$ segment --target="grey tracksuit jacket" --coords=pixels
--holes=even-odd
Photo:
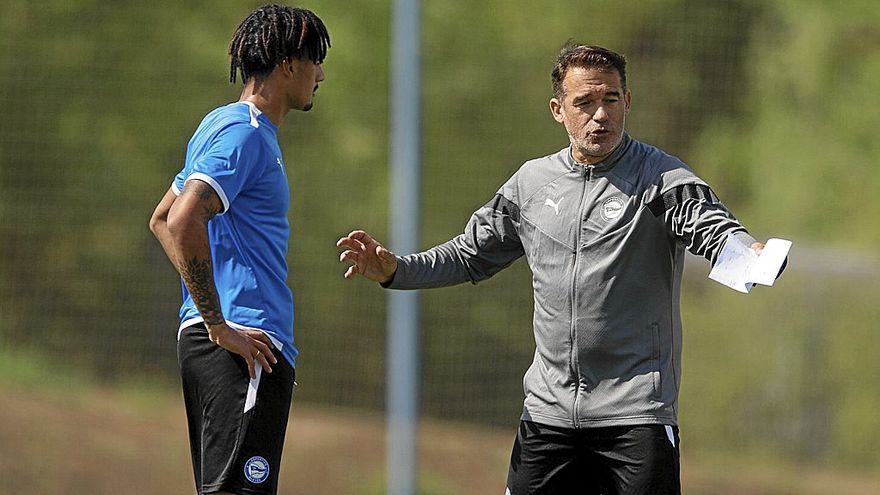
[[[755,241],[702,180],[678,159],[626,135],[613,153],[600,164],[585,166],[574,161],[568,147],[554,154],[526,162],[499,190],[493,199],[473,214],[461,235],[424,252],[398,257],[399,267],[388,287],[395,289],[422,289],[485,280],[524,255],[533,274],[535,355],[523,381],[525,395],[523,419],[556,426],[573,428],[644,424],[677,424],[677,402],[681,371],[680,286],[685,249],[713,261],[730,233],[749,245]]]

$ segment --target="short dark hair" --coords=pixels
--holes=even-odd
[[[579,44],[569,41],[561,49],[551,74],[553,91],[556,98],[564,97],[563,81],[570,67],[595,68],[604,71],[617,70],[624,90],[627,86],[626,79],[626,56],[600,46]]]
[[[329,35],[322,21],[310,10],[273,4],[268,4],[254,10],[242,21],[235,31],[229,46],[230,63],[230,83],[235,83],[237,71],[241,73],[242,82],[246,82],[250,77],[264,78],[284,59],[307,59],[318,64],[322,63],[330,46]]]

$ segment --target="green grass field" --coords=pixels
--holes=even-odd
[[[172,388],[139,383],[124,387],[102,387],[75,373],[53,373],[27,357],[4,355],[0,367],[0,495],[44,495],[193,493],[192,480],[181,395]],[[377,495],[384,493],[384,418],[372,412],[323,408],[295,402],[287,439],[280,494]],[[426,419],[421,425],[419,453],[419,495],[503,494],[512,431]],[[755,495],[811,494],[862,495],[877,493],[880,477],[829,471],[820,466],[796,466],[772,461],[689,452],[685,446],[682,476],[686,494]]]

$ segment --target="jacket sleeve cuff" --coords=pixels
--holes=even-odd
[[[753,243],[759,242],[754,238],[745,230],[742,230],[732,234],[735,237],[741,242],[748,247],[751,247]]]
[[[403,277],[399,275],[406,265],[401,256],[396,256],[398,264],[397,268],[388,281],[380,283],[380,286],[385,289],[395,289],[400,287],[395,283],[398,279],[402,279]]]

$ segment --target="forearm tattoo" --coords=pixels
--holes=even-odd
[[[181,267],[181,275],[184,280],[187,289],[206,324],[211,325],[223,323],[224,319],[213,279],[213,269],[211,260],[194,257],[189,260],[183,261]]]

